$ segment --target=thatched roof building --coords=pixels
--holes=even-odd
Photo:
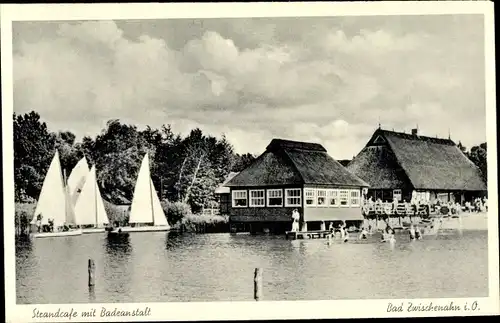
[[[325,185],[329,186],[333,185],[357,187],[368,187],[368,184],[350,172],[337,161],[327,154],[326,150],[321,144],[278,139],[273,139],[267,147],[265,152],[256,159],[249,167],[242,171],[225,185],[231,187],[274,186],[305,184],[322,186]]]
[[[410,198],[408,191],[447,192],[481,192],[487,189],[478,167],[469,160],[451,139],[444,139],[420,136],[415,128],[410,134],[377,129],[361,152],[346,166],[349,170],[370,184],[370,190],[402,190],[408,193],[402,192],[403,197]]]
[[[277,231],[290,230],[292,222],[291,215],[293,210],[298,210],[301,216],[301,223],[313,229],[319,229],[322,221],[349,221],[357,223],[363,220],[360,207],[362,189],[369,186],[366,182],[350,172],[336,160],[329,156],[325,148],[320,144],[277,139],[273,139],[266,149],[252,164],[235,176],[225,185],[230,187],[231,197],[230,219],[231,223],[250,225],[252,231],[261,230],[255,228],[265,228]]]

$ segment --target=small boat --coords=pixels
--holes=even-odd
[[[109,222],[97,182],[96,177],[96,168],[94,164],[88,174],[75,206],[75,223],[81,227],[84,234],[91,233],[105,233],[105,227]],[[86,228],[82,226],[89,226],[94,226],[92,227]]]
[[[170,228],[159,199],[151,179],[150,174],[149,158],[147,152],[142,161],[132,200],[129,223],[133,226],[115,227],[108,231],[108,234],[122,234],[130,232],[148,232],[169,231]]]
[[[50,165],[42,186],[42,188],[31,224],[37,224],[39,217],[42,228],[49,225],[49,219],[52,219],[54,231],[46,232],[40,232],[32,233],[32,238],[60,237],[82,235],[82,229],[73,229],[69,227],[75,224],[75,218],[73,204],[67,186],[65,186],[65,180],[62,174],[58,151],[56,151]]]
[[[58,237],[77,236],[82,235],[83,231],[82,229],[71,229],[67,231],[50,232],[46,232],[34,233],[32,235],[33,238],[43,238]]]

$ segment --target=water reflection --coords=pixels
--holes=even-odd
[[[174,232],[166,232],[165,237],[165,246],[166,250],[172,250],[182,246],[182,239],[183,235],[182,233]]]
[[[105,254],[103,268],[104,273],[105,293],[106,295],[113,294],[121,294],[124,299],[131,296],[131,281],[133,274],[133,261],[132,257],[133,249],[130,236],[128,235],[108,235],[104,240]]]
[[[329,242],[323,239],[301,240],[287,240],[282,237],[218,234],[135,233],[128,236],[86,235],[69,239],[16,239],[17,300],[21,303],[189,301],[252,301],[253,275],[255,267],[264,269],[265,300],[402,298],[485,296],[487,292],[487,232],[464,231],[462,236],[457,232],[442,233],[416,241],[410,241],[408,234],[398,233],[392,249],[390,243],[380,243],[380,235],[369,236],[367,240],[359,241],[355,237],[347,243],[337,240]],[[90,257],[96,264],[96,286],[89,289],[87,282],[87,262]],[[405,273],[401,279],[394,279],[394,273]]]
[[[121,253],[130,255],[132,251],[132,246],[130,242],[130,236],[129,234],[125,234],[121,235],[119,234],[117,235],[107,235],[107,238],[105,240],[105,246],[107,253],[112,254],[121,254]]]

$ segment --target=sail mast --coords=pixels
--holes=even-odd
[[[95,176],[96,179],[94,183],[94,200],[95,218],[95,227],[99,226],[98,225],[98,217],[97,200],[97,193],[98,189],[97,182],[97,176]],[[94,173],[96,173],[95,164],[94,166]]]
[[[64,196],[65,216],[65,221],[67,224],[68,216],[68,207],[67,203],[68,203],[66,196],[68,191],[68,188],[66,184],[66,171],[67,170],[63,169],[63,188],[65,193]]]
[[[146,152],[146,156],[148,159],[148,176],[149,174],[148,178],[150,195],[150,202],[152,214],[153,224],[154,226],[155,220],[154,211],[152,190],[152,186],[151,184],[152,182],[149,164],[149,157],[147,153]]]

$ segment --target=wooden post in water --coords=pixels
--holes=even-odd
[[[95,285],[95,264],[93,259],[89,259],[88,262],[88,286],[90,287]]]
[[[262,270],[261,268],[257,268],[255,269],[254,278],[254,299],[257,301],[261,300],[263,296],[262,291]]]

